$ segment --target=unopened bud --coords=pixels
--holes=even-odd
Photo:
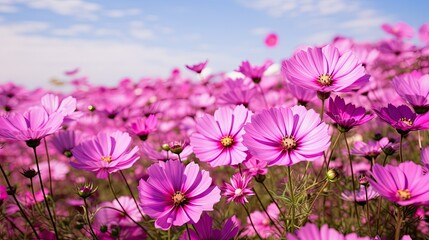
[[[326,173],[326,175],[327,179],[331,182],[335,182],[338,178],[339,174],[337,171],[338,170],[333,169],[329,169]]]

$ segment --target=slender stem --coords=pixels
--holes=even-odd
[[[45,151],[46,151],[48,167],[49,177],[49,186],[50,188],[49,187],[51,197],[53,198],[54,194],[53,193],[52,181],[51,172],[50,157],[47,144],[46,138],[47,137],[43,138],[45,147]]]
[[[33,147],[33,152],[35,157],[38,174],[38,176],[41,188],[44,198],[45,205],[46,205],[49,216],[54,229],[55,234],[57,239],[60,239],[58,233],[55,222],[51,213],[49,205],[45,192],[42,179],[41,176],[41,172],[39,167],[39,163],[37,155],[36,147]]]
[[[239,162],[238,167],[240,175],[241,177],[242,175],[242,170],[241,165]]]
[[[367,192],[368,187],[369,186],[365,185],[365,189],[366,203],[367,220],[368,232],[370,236],[372,234],[370,234],[371,232],[370,217],[369,210],[369,206],[368,191]]]
[[[326,186],[327,186],[329,182],[327,179],[324,184],[316,195],[316,196],[312,202],[310,206],[310,211],[308,215],[308,217],[311,213],[312,209],[313,208],[315,203],[317,199],[323,191]]]
[[[124,181],[125,182],[129,192],[132,197],[137,208],[142,217],[142,219],[146,219],[145,218],[142,212],[141,211],[140,206],[139,206],[135,197],[129,185],[125,176],[122,171],[121,169],[120,171],[119,171]]]
[[[402,222],[402,217],[403,219],[402,213],[402,209],[401,211],[400,207],[397,207],[397,214],[398,212],[396,219],[395,236],[395,240],[400,240],[400,234]]]
[[[14,222],[5,215],[3,215],[4,220],[5,219],[11,224],[12,228],[16,229],[21,235],[25,236],[25,234]],[[25,237],[24,238],[25,240]]]
[[[187,223],[185,224],[188,236],[189,240],[191,240],[191,237],[189,228]]]
[[[147,233],[149,234],[145,227],[140,224],[131,217],[127,212],[119,200],[113,188],[112,182],[111,181],[111,177],[109,173],[108,177],[108,181],[110,189],[115,199],[116,200],[123,211],[124,215],[126,216],[133,222]],[[153,238],[149,235],[149,236],[151,239]]]
[[[404,134],[401,134],[400,143],[400,161],[402,164],[403,160],[403,142]]]
[[[291,167],[289,166],[287,167],[288,173],[288,182],[290,190],[290,194],[292,205],[292,217],[291,221],[292,225],[291,228],[291,232],[294,232],[295,226],[295,203],[294,192],[292,179],[291,174]]]
[[[418,134],[418,138],[419,148],[421,151],[422,147],[422,141],[420,131],[419,129],[417,132]]]
[[[377,207],[377,213],[376,228],[376,235],[379,235],[379,223],[380,218],[381,204],[382,198],[380,197],[378,198]]]
[[[387,165],[386,164],[386,163],[388,156],[389,155],[385,154],[385,157],[383,161],[383,166]]]
[[[168,240],[171,240],[171,228],[169,228],[168,231]]]
[[[345,131],[343,134],[345,143],[346,143],[346,146],[348,154],[349,161],[351,173],[352,179],[352,186],[354,201],[353,199],[354,204],[355,212],[358,222],[357,224],[359,225],[360,223],[360,219],[357,207],[356,197],[355,180],[354,176],[353,165],[351,157],[350,148],[347,139]]]
[[[89,216],[89,206],[86,200],[86,198],[83,198],[85,206],[85,210],[86,216],[88,223],[88,224],[90,228],[91,234],[93,237],[93,239],[98,239],[92,227],[91,220]]]
[[[325,105],[325,99],[321,99],[321,107],[320,118],[322,122],[323,120],[324,111]]]
[[[192,225],[193,229],[197,236],[200,236],[197,230],[197,229],[193,223]]]
[[[5,179],[9,189],[11,190],[11,194],[21,213],[27,222],[30,226],[37,239],[40,239],[39,235],[38,235],[36,230],[29,219],[15,195],[15,192],[3,168],[1,164],[0,165],[0,169]]]
[[[43,215],[38,203],[36,199],[34,188],[34,186],[32,178],[30,178],[30,186],[32,194],[32,198],[33,197],[36,208],[39,213],[39,214]]]
[[[255,232],[259,239],[262,239],[258,232],[257,231],[254,225],[253,221],[249,212],[247,208],[243,203],[242,205],[246,212],[248,216],[252,226]]]
[[[326,169],[328,172],[329,168],[330,162],[334,151],[337,145],[338,145],[339,139],[341,135],[341,132],[339,132],[339,133],[334,141],[331,151],[328,158],[327,167]]]
[[[282,234],[282,232],[274,221],[269,214],[267,210],[263,204],[259,196],[254,188],[252,188],[252,190],[255,194],[255,195],[263,210],[265,212],[269,219],[271,223],[276,228],[280,235]]]
[[[279,210],[280,214],[282,215],[283,219],[287,219],[286,218],[282,210],[274,198],[269,190],[264,183],[265,182],[261,182],[261,183],[266,191],[269,195],[271,199],[275,204]]]

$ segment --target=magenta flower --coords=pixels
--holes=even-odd
[[[240,173],[235,173],[230,180],[232,184],[226,183],[225,182],[225,186],[223,189],[224,193],[223,194],[227,199],[227,203],[233,201],[237,203],[243,204],[248,202],[247,197],[248,196],[254,195],[254,193],[251,189],[252,187],[250,183],[253,177],[245,174],[241,175]]]
[[[293,234],[288,233],[287,239],[294,240],[307,240],[309,239],[316,240],[369,240],[372,238],[368,237],[360,237],[355,233],[351,233],[347,235],[340,234],[336,229],[329,228],[327,224],[324,225],[319,229],[316,224],[308,223],[302,227]]]
[[[208,214],[204,212],[202,216],[198,222],[193,225],[195,229],[190,228],[190,240],[205,240],[209,239],[228,240],[233,239],[237,234],[239,230],[239,222],[235,216],[228,218],[224,225],[222,226],[221,230],[214,228],[213,224],[213,220]],[[179,239],[182,240],[189,240],[186,230]]]
[[[131,197],[125,196],[120,196],[117,201],[116,199],[111,202],[105,202],[99,205],[99,209],[95,217],[94,225],[99,228],[104,225],[109,227],[117,225],[122,226],[130,226],[134,225],[133,221],[124,214],[120,212],[123,211],[122,206],[128,215],[133,219],[138,222],[142,220],[142,216],[139,211],[139,210]]]
[[[60,131],[52,136],[52,143],[57,151],[61,154],[63,154],[67,157],[71,157],[73,155],[72,154],[71,150],[80,142],[81,138],[79,134],[78,135],[76,131]]]
[[[428,44],[429,42],[429,23],[425,23],[419,28],[418,35],[418,36],[421,42]]]
[[[297,85],[286,82],[286,85],[289,92],[298,100],[298,104],[301,105],[306,106],[308,102],[309,102],[315,98],[316,96],[316,91],[301,87]]]
[[[354,142],[354,146],[351,150],[351,154],[353,155],[365,157],[366,159],[371,160],[377,158],[382,151],[379,141],[377,141],[369,140],[368,143],[362,142],[363,141],[358,141]]]
[[[236,165],[242,162],[246,159],[246,152],[247,148],[242,144],[243,139],[242,136],[244,134],[243,125],[250,121],[251,112],[246,109],[243,105],[238,105],[233,110],[227,107],[222,107],[215,111],[214,116],[206,114],[204,116],[197,120],[196,131],[190,138],[190,142],[195,154],[201,161],[209,163],[212,167],[230,165]]]
[[[392,82],[394,88],[398,94],[398,95],[412,106],[416,113],[425,113],[429,111],[429,75],[427,74],[423,75],[418,72],[413,72],[411,73],[404,74],[394,78]]]
[[[339,131],[343,132],[347,132],[351,129],[356,126],[361,125],[369,121],[374,118],[374,114],[366,114],[364,107],[357,107],[351,103],[345,104],[345,100],[336,95],[335,100],[329,99],[328,109],[326,113],[334,122],[339,130]]]
[[[424,147],[426,148],[421,149],[420,158],[421,156],[421,161],[423,165],[424,171],[427,174],[429,171],[429,147]]]
[[[247,174],[253,177],[260,175],[260,176],[268,174],[267,163],[266,161],[259,160],[254,157],[250,155],[248,155],[248,156],[244,162],[243,161],[243,165],[246,167],[243,169],[243,173]]]
[[[328,45],[322,48],[308,48],[305,52],[304,50],[297,53],[291,58],[282,62],[282,72],[291,83],[304,88],[315,90],[321,92],[347,92],[359,88],[369,81],[369,76],[365,74],[365,69],[354,54],[350,51],[340,55],[338,48]]]
[[[199,74],[203,71],[206,66],[208,62],[208,60],[205,61],[194,65],[185,65],[186,67],[187,68],[192,71],[197,72],[195,73]]]
[[[384,167],[378,164],[373,167],[372,176],[372,180],[370,177],[368,180],[373,188],[384,198],[388,200],[403,206],[412,205],[423,205],[429,201],[429,175],[424,175],[422,167],[410,161],[402,163],[398,166],[388,165]]]
[[[76,160],[76,161],[70,163],[73,167],[84,170],[96,172],[98,178],[106,179],[110,173],[129,168],[139,159],[138,153],[138,147],[134,147],[131,151],[129,148],[132,140],[128,133],[116,131],[111,133],[105,132],[101,132],[95,137],[89,140],[84,141],[72,149],[72,153]]]
[[[187,223],[197,223],[199,220],[203,211],[212,211],[215,203],[219,202],[220,198],[220,191],[218,187],[212,185],[212,179],[207,171],[199,169],[198,165],[192,162],[185,167],[180,161],[171,161],[155,163],[147,169],[149,176],[147,180],[140,179],[138,188],[142,209],[146,214],[155,219],[155,227],[166,230],[174,226],[181,226]]]
[[[40,144],[40,139],[55,132],[60,129],[63,122],[63,116],[59,113],[53,113],[49,115],[43,108],[39,107],[32,107],[27,111],[23,113],[12,113],[8,115],[0,116],[0,138],[8,140],[16,140],[21,141],[38,140]]]
[[[403,22],[399,22],[394,25],[391,25],[386,23],[382,25],[382,28],[385,32],[390,34],[400,39],[403,38],[412,38],[414,34],[414,32],[413,28],[409,25]]]
[[[249,61],[243,61],[239,67],[239,69],[235,71],[242,73],[245,76],[251,79],[254,83],[259,84],[261,81],[262,77],[265,72],[272,64],[272,62],[267,62],[264,64],[260,66],[254,66],[249,63]]]
[[[136,135],[143,141],[147,140],[148,137],[150,133],[154,132],[157,128],[157,118],[155,115],[151,114],[145,119],[143,118],[138,118],[131,122],[130,126],[132,133]]]
[[[64,99],[60,102],[58,96],[51,94],[47,94],[41,98],[41,104],[45,110],[46,110],[49,115],[55,112],[59,113],[64,116],[64,122],[67,123],[71,122],[78,119],[83,116],[83,112],[76,111],[77,104],[76,99],[71,96],[68,97]]]
[[[429,113],[422,114],[418,115],[411,110],[408,106],[404,105],[397,107],[389,103],[387,108],[375,109],[374,110],[381,119],[393,127],[402,135],[406,134],[410,131],[423,130],[429,128]]]
[[[257,232],[263,238],[268,240],[271,236],[274,239],[281,239],[282,232],[281,234],[272,223],[270,219],[267,214],[263,211],[253,211],[250,215]],[[279,218],[280,212],[275,203],[271,203],[266,209],[271,218],[274,222],[278,222]],[[250,237],[254,237],[257,235],[251,224],[249,217],[247,217],[247,227],[243,234]]]
[[[253,116],[250,123],[245,126],[244,143],[254,157],[268,162],[268,166],[276,165],[289,166],[301,161],[312,161],[323,155],[323,152],[330,146],[330,136],[328,133],[328,125],[320,121],[319,115],[313,110],[308,110],[302,106],[297,106],[290,108],[271,108]]]
[[[379,196],[378,192],[374,190],[371,186],[368,186],[366,190],[365,191],[365,186],[362,186],[362,184],[359,190],[355,190],[356,202],[361,205],[367,204],[366,203],[366,202]],[[347,190],[342,193],[341,194],[341,198],[347,201],[353,201],[354,197],[353,191],[347,191]],[[368,200],[367,198],[368,195]]]
[[[278,35],[275,33],[270,33],[265,37],[264,42],[267,47],[272,48],[276,46],[277,46],[278,40]]]

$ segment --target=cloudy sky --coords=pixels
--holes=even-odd
[[[196,63],[208,59],[210,68],[214,71],[228,71],[236,69],[242,60],[248,60],[255,64],[260,64],[269,59],[276,61],[289,57],[293,50],[299,46],[319,44],[328,41],[338,34],[355,38],[360,41],[369,41],[387,37],[379,27],[383,23],[407,22],[416,29],[424,22],[429,22],[427,17],[428,1],[415,1],[411,4],[401,0],[254,0],[199,0],[180,1],[166,0],[162,1],[110,0],[0,0],[0,83],[11,81],[33,88],[47,85],[51,79],[64,80],[64,71],[80,68],[81,74],[89,77],[91,83],[113,85],[126,76],[136,80],[142,77],[166,77],[173,68],[179,68],[186,72],[183,65]],[[279,46],[271,49],[265,47],[263,43],[264,36],[270,32],[276,32],[279,36]]]

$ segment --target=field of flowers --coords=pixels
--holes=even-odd
[[[230,78],[226,73],[201,74],[210,61],[185,66],[196,75],[193,79],[184,77],[176,68],[167,79],[143,78],[137,82],[125,78],[115,87],[95,86],[79,76],[79,70],[66,72],[73,90],[67,94],[40,89],[32,90],[10,83],[0,84],[0,239],[297,239],[301,240],[408,239],[429,239],[429,42],[429,24],[422,25],[415,37],[411,27],[403,23],[382,26],[390,37],[376,42],[360,43],[346,37],[337,37],[328,44],[299,49],[280,63],[269,61],[259,65],[245,61],[230,68],[242,75],[238,78]],[[276,45],[276,35],[267,36],[266,46]]]

